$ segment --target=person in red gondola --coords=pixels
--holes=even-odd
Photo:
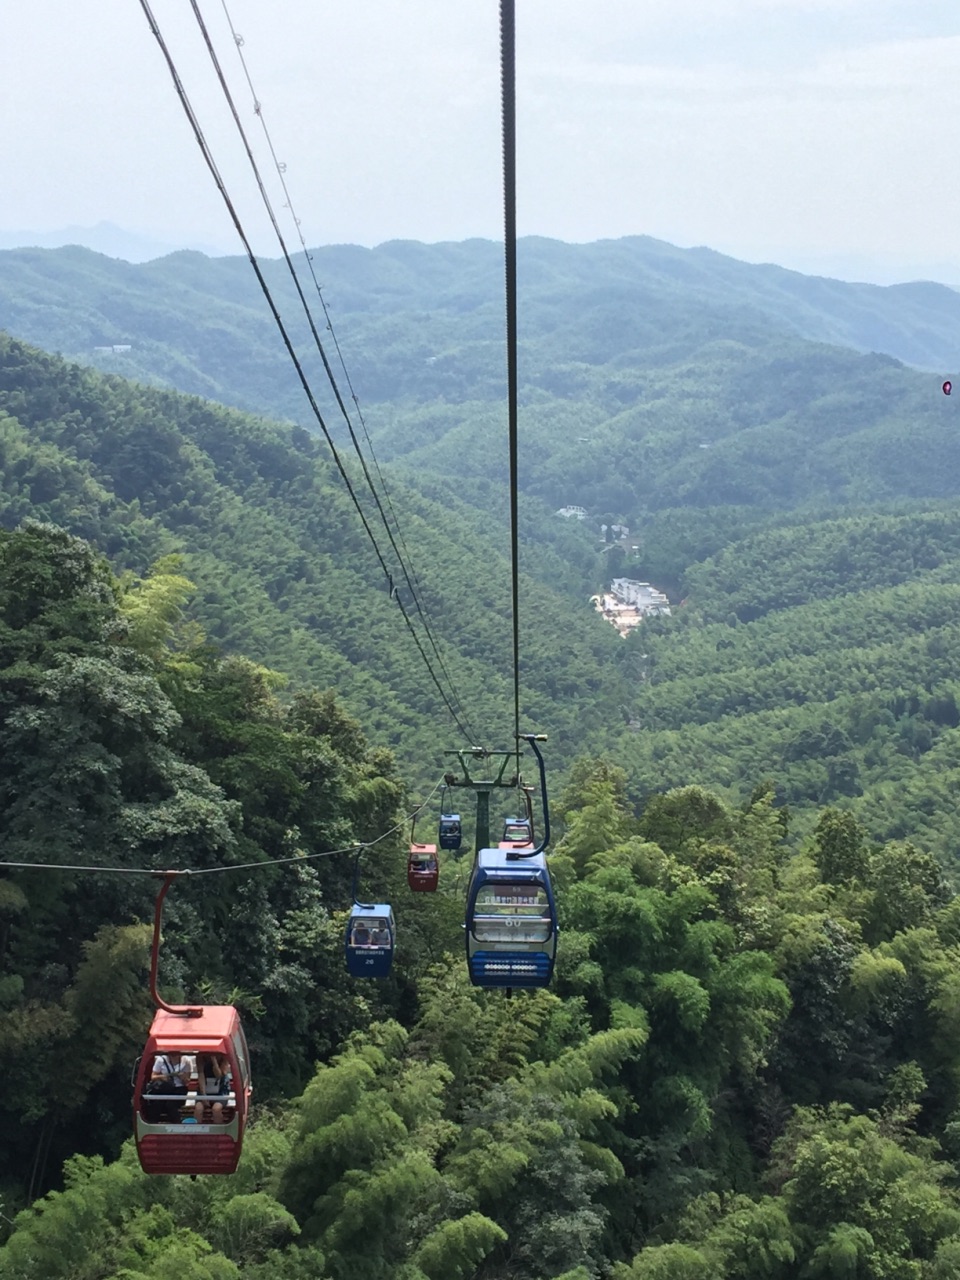
[[[209,1106],[212,1123],[218,1124],[225,1122],[223,1099],[229,1094],[230,1084],[230,1071],[228,1059],[225,1054],[198,1055],[198,1072],[197,1099],[194,1110],[195,1119],[199,1123],[204,1122],[206,1106]]]
[[[162,1110],[164,1117],[168,1122],[175,1123],[180,1121],[182,1104],[179,1100],[180,1094],[185,1099],[188,1091],[189,1077],[189,1064],[185,1063],[180,1052],[171,1052],[156,1055],[151,1072],[151,1091],[171,1095],[179,1095],[176,1099],[167,1097],[162,1103]]]

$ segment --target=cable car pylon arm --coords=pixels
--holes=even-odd
[[[517,758],[517,751],[486,750],[480,747],[449,750],[446,754],[456,756],[461,770],[461,774],[448,773],[444,774],[444,782],[448,787],[485,788],[515,788],[518,780],[517,775],[504,779],[508,763]],[[492,777],[483,780],[473,777],[477,766],[471,766],[471,760],[480,762],[500,760]]]
[[[158,971],[163,905],[167,894],[173,882],[181,872],[173,871],[159,873],[163,878],[163,883],[157,895],[155,902],[149,985],[150,994],[157,1009],[170,1013],[190,1017],[202,1017],[204,1008],[195,1006],[175,1006],[168,1003],[159,995],[158,984]]]

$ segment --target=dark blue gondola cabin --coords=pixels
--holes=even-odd
[[[462,842],[462,826],[459,814],[451,813],[441,813],[439,822],[438,841],[440,848],[448,850],[459,850]]]
[[[346,930],[346,960],[349,973],[354,977],[386,978],[391,971],[396,935],[394,916],[390,904],[354,905],[351,911]]]
[[[439,866],[436,845],[431,844],[411,843],[409,847],[408,864],[408,885],[415,892],[432,892],[437,889],[439,878]]]
[[[548,986],[553,973],[558,933],[555,903],[545,858],[542,853],[523,857],[504,849],[484,849],[479,852],[468,895],[466,922],[466,945],[469,974],[472,984],[485,987],[528,988]]]

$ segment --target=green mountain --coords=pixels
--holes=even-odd
[[[960,516],[952,507],[900,515],[880,514],[789,524],[755,533],[688,568],[684,584],[688,599],[675,617],[650,623],[625,642],[622,660],[642,686],[632,702],[636,718],[617,753],[641,795],[696,778],[733,796],[742,796],[744,778],[771,777],[781,801],[803,814],[819,804],[840,804],[852,810],[878,838],[911,838],[938,851],[954,869],[955,818],[951,797],[960,781],[960,686],[956,678],[960,656]]]
[[[908,841],[873,842],[849,813],[827,808],[799,850],[766,785],[735,806],[697,785],[649,798],[640,814],[627,801],[622,770],[606,762],[581,763],[560,799],[565,825],[550,855],[561,929],[552,986],[504,994],[471,986],[463,959],[463,864],[445,860],[439,893],[410,893],[405,885],[400,785],[390,762],[329,697],[308,692],[283,704],[257,666],[197,644],[179,615],[186,585],[169,560],[147,579],[119,581],[88,543],[37,521],[0,537],[0,839],[4,852],[0,894],[0,1188],[0,1279],[12,1280],[597,1280],[803,1280],[816,1275],[952,1280],[959,1262],[957,985],[960,912],[935,860]],[[131,1136],[131,1061],[160,1076],[167,1066],[144,1039],[152,1010],[144,979],[153,895],[168,866],[191,868],[171,885],[160,952],[163,991],[196,1004],[240,1007],[256,1084],[235,1175],[187,1177],[200,1142],[239,1142],[240,1122],[196,1121],[191,1056],[202,1081],[203,1022],[164,1015],[164,1050],[184,1049],[183,1087],[157,1135],[181,1171],[156,1178],[142,1172]],[[353,838],[365,839],[365,884],[394,904],[398,942],[390,976],[374,982],[347,978],[343,953]],[[890,527],[865,529],[861,580]],[[919,545],[954,533],[927,518]],[[232,1051],[234,1093],[246,1064]],[[156,1099],[134,1095],[136,1112]]]
[[[826,518],[739,507],[653,512],[637,532],[639,551],[602,550],[584,524],[558,519],[530,496],[521,503],[521,713],[524,724],[551,733],[550,758],[558,777],[580,756],[607,755],[624,766],[635,802],[668,787],[700,781],[736,801],[767,776],[803,825],[819,806],[838,802],[857,811],[870,831],[890,839],[907,833],[946,856],[960,830],[945,797],[959,779],[960,743],[954,673],[960,645],[960,532],[952,508]],[[389,468],[391,508],[413,566],[430,633],[425,632],[369,498],[362,501],[417,634],[408,631],[357,514],[321,445],[300,428],[277,426],[201,401],[95,374],[6,339],[0,345],[2,524],[10,529],[26,516],[51,521],[93,541],[118,569],[142,574],[158,557],[178,551],[197,590],[190,611],[213,642],[287,674],[295,687],[334,688],[376,743],[395,748],[404,776],[418,785],[436,779],[450,747],[510,745],[512,686],[506,493],[495,485]],[[683,606],[621,641],[585,600],[612,565],[638,577],[659,567]],[[459,734],[451,710],[467,722]],[[932,463],[917,474],[937,478]]]
[[[955,571],[948,513],[916,514],[923,506],[956,498],[960,473],[960,429],[936,379],[866,347],[874,343],[918,359],[939,332],[950,345],[960,296],[935,286],[883,289],[824,281],[639,238],[581,247],[528,239],[522,249],[521,371],[522,719],[553,734],[557,765],[603,751],[624,760],[635,797],[695,779],[740,795],[762,774],[778,777],[781,798],[802,811],[840,800],[860,807],[887,833],[902,829],[906,811],[875,800],[882,788],[923,776],[924,755],[953,730],[943,717],[920,727],[913,719],[943,694],[944,662],[897,667],[894,635],[887,661],[858,630],[857,611],[874,609],[871,593],[900,586],[927,592]],[[3,406],[11,418],[3,523],[38,514],[97,542],[118,566],[141,572],[157,555],[182,550],[197,586],[196,615],[213,640],[284,672],[301,685],[337,688],[374,740],[398,747],[407,775],[423,779],[458,738],[444,700],[388,591],[386,576],[323,446],[310,431],[230,414],[209,403],[82,373],[9,341],[3,346]],[[338,246],[313,255],[338,328],[440,652],[432,666],[468,715],[467,737],[503,746],[511,722],[507,481],[498,247],[481,241],[439,246],[393,243],[371,251]],[[21,325],[46,326],[46,341],[74,351],[94,336],[132,349],[97,358],[141,375],[283,414],[300,392],[245,261],[180,254],[136,267],[77,249],[0,254],[0,284]],[[687,606],[622,643],[585,600],[616,573],[654,580]],[[406,606],[413,602],[355,463],[346,464]],[[810,627],[827,579],[839,585],[828,606],[850,654],[838,673],[836,625]],[[808,768],[830,717],[843,718],[846,747]],[[888,511],[879,554],[863,550],[878,503]],[[620,518],[632,531],[620,546],[602,542],[598,525]],[[272,285],[290,315],[282,264],[267,263]],[[811,635],[802,678],[788,634]],[[584,525],[552,515],[569,502],[588,509]],[[700,634],[692,669],[670,666]],[[918,522],[933,521],[922,536],[935,568],[915,550]],[[759,664],[753,633],[775,627]],[[349,459],[345,428],[334,415],[329,428]],[[788,741],[809,729],[805,753]],[[925,818],[928,844],[944,834]]]
[[[0,883],[0,1280],[450,1280],[740,1280],[846,1276],[949,1280],[959,1272],[960,912],[949,887],[960,833],[954,800],[960,774],[960,540],[952,402],[892,357],[823,345],[738,302],[710,255],[701,255],[706,282],[656,286],[664,307],[640,314],[624,292],[532,307],[525,342],[521,613],[523,720],[549,732],[557,824],[551,857],[561,933],[553,987],[508,999],[470,986],[462,959],[465,860],[444,859],[439,894],[407,892],[404,793],[436,777],[453,729],[398,606],[417,612],[356,464],[345,465],[382,552],[375,553],[325,446],[307,430],[93,371],[0,336],[0,835],[6,863]],[[390,492],[389,527],[402,533],[443,662],[489,745],[506,745],[512,715],[499,339],[484,337],[493,293],[457,329],[454,306],[411,314],[399,271],[395,303],[366,318],[384,396],[371,417]],[[143,983],[156,867],[190,866],[169,897],[161,965],[165,991],[241,1007],[257,1076],[256,1107],[238,1174],[223,1179],[143,1176],[130,1141],[130,1068],[151,1013]],[[399,946],[388,981],[350,983],[342,960],[355,840],[365,842],[363,888],[395,904]],[[259,395],[281,365],[247,342],[241,302],[222,330],[201,290],[183,308],[221,354],[204,367],[197,351],[158,342],[151,354],[185,375],[232,375]],[[615,570],[669,584],[675,610],[620,641],[585,600]],[[553,515],[559,497],[589,499],[590,522]],[[629,515],[627,541],[600,542],[595,524]],[[449,270],[421,246],[406,250],[423,278]],[[333,686],[361,723],[323,691]]]
[[[53,522],[95,543],[117,568],[143,573],[156,558],[177,551],[197,589],[193,612],[213,642],[284,672],[302,686],[336,689],[375,741],[397,747],[408,775],[437,777],[445,749],[465,745],[510,746],[513,697],[507,502],[504,493],[482,515],[445,489],[436,495],[395,482],[389,486],[391,535],[396,524],[425,614],[420,615],[359,473],[351,478],[417,637],[408,630],[355,508],[317,441],[298,428],[275,426],[202,401],[97,375],[6,338],[0,340],[0,522],[9,529],[27,516]],[[521,602],[524,723],[557,735],[557,758],[568,761],[622,713],[624,694],[610,661],[619,640],[585,602],[597,556],[585,531],[549,517],[531,501],[524,508],[527,537],[523,552]],[[462,700],[471,736],[464,742],[425,663],[422,647],[447,698]],[[574,692],[593,690],[589,706],[573,702]]]
[[[525,340],[552,334],[559,355],[604,363],[622,352],[646,351],[645,364],[669,351],[670,339],[684,329],[701,337],[767,332],[886,354],[923,369],[952,370],[960,347],[960,294],[942,285],[923,283],[882,287],[806,276],[771,265],[749,265],[704,248],[684,250],[645,236],[576,246],[535,237],[522,239],[518,250]],[[183,356],[179,376],[212,379],[225,403],[280,413],[285,400],[303,410],[290,388],[257,283],[245,257],[214,259],[186,250],[137,266],[74,247],[56,250],[24,249],[0,252],[0,300],[7,330],[45,347],[94,362],[113,358],[92,351],[96,345],[132,344],[122,364],[202,394],[201,386],[182,386],[163,365],[165,351]],[[501,248],[493,242],[473,241],[431,245],[396,240],[369,250],[350,245],[310,249],[311,261],[360,382],[363,402],[377,403],[412,395],[424,400],[450,392],[465,400],[491,376],[499,393],[498,359],[483,359],[482,346],[501,342]],[[294,297],[284,263],[267,260],[261,264],[270,288],[289,305]],[[417,333],[407,352],[390,353],[402,327]],[[241,368],[240,356],[259,350],[255,368]],[[312,295],[312,282],[300,254],[294,260]]]
[[[812,279],[774,267],[749,266],[706,250],[682,250],[643,237],[578,246],[531,238],[521,244],[522,488],[554,508],[571,503],[638,522],[645,512],[675,506],[759,505],[774,508],[952,495],[957,470],[955,405],[939,394],[939,379],[903,368],[898,361],[949,371],[960,346],[960,294],[930,283],[886,288]],[[449,479],[463,499],[482,509],[505,478],[506,449],[501,436],[504,376],[500,251],[492,242],[434,245],[394,242],[370,251],[346,245],[312,251],[312,267],[323,286],[347,368],[379,456]],[[246,260],[182,253],[137,266],[76,249],[0,253],[0,309],[10,333],[85,363],[318,429]],[[262,265],[328,425],[338,441],[347,437],[283,262]],[[343,374],[331,349],[332,364],[346,392]],[[316,298],[321,336],[329,340]]]

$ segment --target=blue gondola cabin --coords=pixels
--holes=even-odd
[[[553,973],[558,933],[556,908],[545,857],[542,853],[524,857],[507,849],[484,849],[479,852],[469,890],[465,925],[468,968],[471,982],[477,986],[512,988],[548,986]]]
[[[532,823],[526,818],[509,817],[505,819],[503,833],[501,839],[501,847],[508,845],[533,845]]]
[[[440,848],[447,850],[459,850],[462,842],[462,826],[459,814],[451,813],[442,813],[439,820],[438,841]]]
[[[396,935],[395,922],[391,906],[387,904],[354,905],[347,923],[346,940],[346,960],[349,973],[354,977],[387,978],[391,972]]]

